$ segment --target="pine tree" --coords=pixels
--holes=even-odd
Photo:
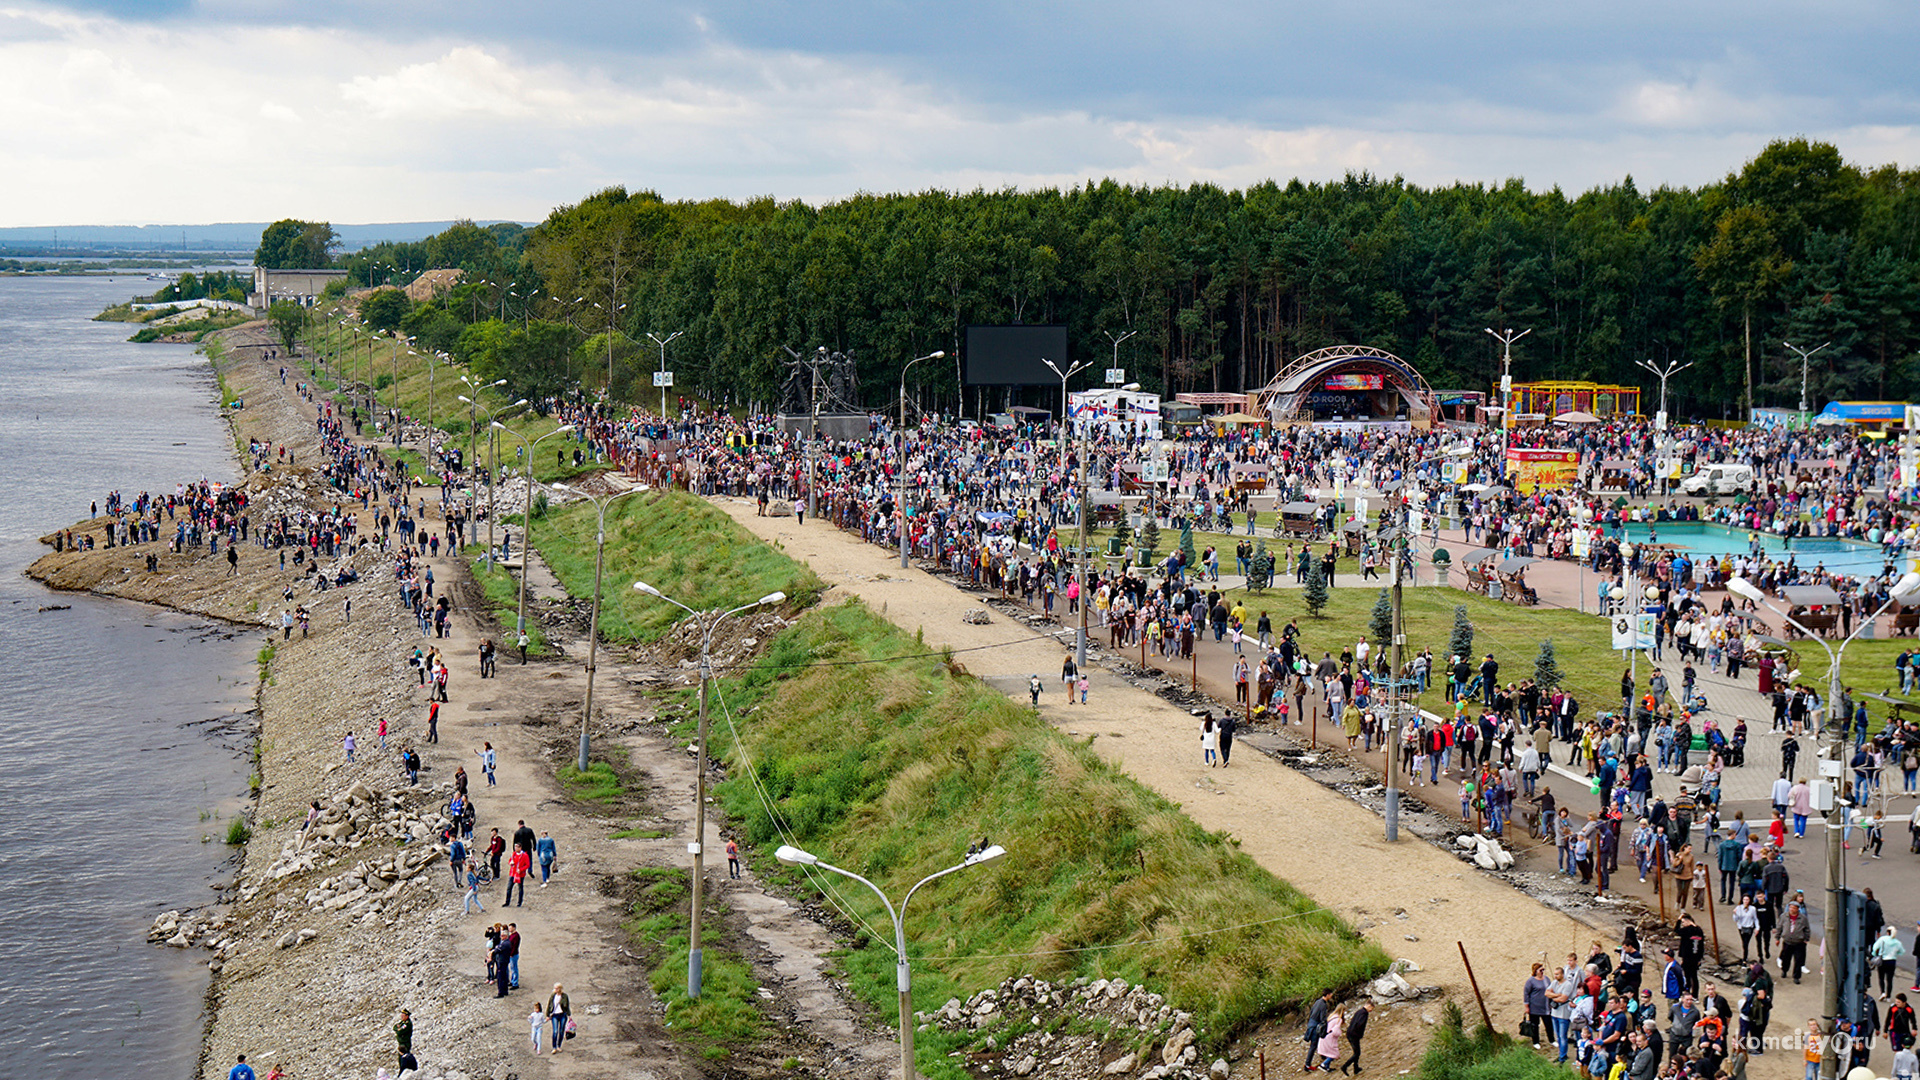
[[[1391,646],[1393,622],[1393,612],[1392,603],[1388,588],[1382,587],[1371,613],[1370,626],[1371,634],[1384,647]]]
[[[1550,690],[1558,686],[1562,677],[1556,661],[1553,643],[1550,638],[1541,642],[1534,669],[1534,683],[1543,691]]]
[[[1454,624],[1448,650],[1453,655],[1470,659],[1473,654],[1473,645],[1474,629],[1469,617],[1467,608],[1463,605],[1457,605],[1454,610]]]
[[[1144,522],[1140,535],[1141,546],[1143,550],[1150,552],[1157,551],[1160,540],[1160,532],[1156,517],[1149,513]]]
[[[1310,614],[1318,618],[1330,599],[1328,589],[1318,560],[1310,560],[1308,573],[1304,588],[1304,600]]]
[[[1183,522],[1179,547],[1185,557],[1185,561],[1188,566],[1196,565],[1198,561],[1193,539],[1193,533],[1191,519]]]

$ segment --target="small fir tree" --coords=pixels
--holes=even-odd
[[[1449,645],[1449,653],[1464,658],[1471,658],[1473,654],[1474,629],[1469,617],[1467,608],[1463,605],[1457,605],[1454,610],[1454,624]]]
[[[1562,675],[1557,665],[1553,643],[1550,638],[1541,642],[1534,668],[1534,680],[1537,687],[1544,691],[1551,690],[1558,686],[1562,679]]]
[[[1189,566],[1195,566],[1198,561],[1193,539],[1192,521],[1188,518],[1182,525],[1179,547],[1185,558],[1185,563]]]
[[[1329,592],[1318,560],[1310,560],[1304,591],[1304,601],[1311,616],[1319,617],[1329,601]]]
[[[1141,547],[1148,552],[1157,551],[1160,540],[1160,532],[1156,517],[1150,514],[1145,520],[1140,533]]]
[[[1388,588],[1382,587],[1371,613],[1370,626],[1371,634],[1384,647],[1391,646],[1393,627],[1393,608]]]

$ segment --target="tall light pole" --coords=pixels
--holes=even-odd
[[[1503,372],[1500,386],[1502,398],[1500,475],[1504,483],[1508,476],[1507,456],[1509,435],[1511,424],[1511,347],[1513,343],[1531,332],[1531,328],[1517,332],[1506,330],[1497,332],[1490,328],[1485,328],[1487,333],[1503,344]]]
[[[1401,742],[1401,684],[1405,635],[1403,631],[1402,578],[1408,542],[1407,532],[1408,522],[1403,508],[1401,522],[1394,530],[1395,535],[1389,542],[1389,556],[1393,561],[1393,575],[1390,593],[1392,610],[1391,635],[1392,670],[1389,684],[1392,689],[1388,696],[1389,716],[1387,727],[1387,739],[1385,797],[1385,839],[1389,842],[1398,842],[1401,795],[1398,777]]]
[[[1675,374],[1693,366],[1693,362],[1682,364],[1669,360],[1664,368],[1657,367],[1648,359],[1635,361],[1640,366],[1657,376],[1660,380],[1661,394],[1659,411],[1656,417],[1656,428],[1660,433],[1660,441],[1663,451],[1668,443],[1667,432],[1670,422],[1668,414],[1667,399],[1668,380]],[[1663,469],[1660,478],[1660,491],[1663,498],[1667,492],[1667,479]]]
[[[1086,594],[1087,538],[1086,446],[1084,425],[1080,426],[1078,493],[1078,527],[1077,576],[1080,612],[1076,636],[1076,668],[1084,666],[1086,661],[1088,598]],[[1091,361],[1085,361],[1063,371],[1051,359],[1041,358],[1042,362],[1061,379],[1062,393],[1061,429],[1059,438],[1063,478],[1065,473],[1066,447],[1072,424],[1067,385],[1070,377],[1091,365]]]
[[[1129,330],[1117,336],[1111,331],[1104,331],[1112,343],[1113,353],[1112,369],[1116,371],[1120,369],[1118,354],[1121,343],[1138,333],[1138,330]],[[1106,381],[1111,384],[1119,381],[1110,376]]]
[[[1802,360],[1802,383],[1799,407],[1804,423],[1805,417],[1809,410],[1808,392],[1809,362],[1811,356],[1829,347],[1831,342],[1825,343],[1811,350],[1805,350],[1795,346],[1790,342],[1783,341],[1782,344],[1791,351],[1799,355]]]
[[[899,479],[899,535],[900,565],[903,570],[909,567],[910,549],[908,534],[907,505],[908,490],[906,462],[907,402],[906,394],[907,374],[914,365],[926,360],[945,358],[945,351],[937,351],[908,361],[902,371],[900,386],[900,421],[898,435],[898,455],[897,468]]]
[[[1771,603],[1764,590],[1739,575],[1727,582],[1729,591],[1768,608],[1823,647],[1829,657],[1829,691],[1819,776],[1825,778],[1831,769],[1829,801],[1825,817],[1826,835],[1824,936],[1823,1011],[1827,1036],[1820,1066],[1821,1080],[1836,1080],[1838,1068],[1837,1046],[1831,1037],[1836,1031],[1840,1008],[1839,959],[1842,955],[1843,913],[1839,895],[1846,808],[1837,790],[1843,764],[1844,730],[1849,718],[1833,716],[1841,696],[1841,661],[1847,646],[1893,604],[1910,602],[1920,591],[1920,573],[1907,573],[1894,584],[1887,601],[1872,616],[1857,623],[1855,628],[1836,648]]]
[[[610,410],[613,402],[614,356],[614,337],[617,332],[617,321],[620,313],[628,306],[625,302],[611,301],[611,308],[592,301],[592,306],[599,308],[607,315],[607,334],[608,350],[607,354],[608,376],[606,399]]]
[[[497,470],[497,463],[491,453],[487,471],[487,516],[488,538],[485,560],[489,570],[494,564],[495,553],[493,528],[494,492],[494,475]],[[492,413],[472,399],[462,394],[458,399],[470,405],[470,424],[472,413],[476,411],[486,416],[492,425],[498,427]],[[527,405],[527,399],[522,398],[505,408],[510,409]],[[489,430],[490,451],[494,443],[493,432]]]
[[[701,990],[703,950],[701,943],[702,904],[703,897],[706,782],[708,751],[708,697],[711,680],[710,646],[714,630],[721,621],[736,614],[763,606],[776,605],[787,599],[783,592],[776,591],[757,600],[710,617],[664,594],[647,582],[634,582],[634,589],[680,608],[701,621],[700,685],[697,742],[695,817],[696,821],[695,837],[688,845],[693,860],[688,979],[688,997],[698,998]]]
[[[590,745],[588,725],[591,715],[597,654],[597,626],[602,600],[602,581],[605,535],[605,520],[608,507],[617,499],[638,489],[630,489],[600,498],[562,483],[554,483],[555,489],[579,495],[593,502],[599,512],[596,534],[596,557],[589,634],[589,649],[586,662],[586,686],[578,753],[577,769],[584,774],[588,770]]]
[[[666,369],[666,351],[668,344],[682,335],[685,331],[675,331],[663,339],[653,332],[648,332],[648,337],[659,346],[661,354],[659,372],[664,376]],[[661,384],[661,416],[664,423],[667,419],[667,408],[666,404],[667,386],[664,380]]]
[[[902,1080],[913,1080],[914,1064],[911,989],[911,971],[904,939],[904,917],[912,896],[921,887],[941,877],[1004,856],[1006,849],[996,844],[976,852],[970,851],[962,862],[923,878],[908,890],[897,910],[879,887],[860,875],[824,862],[814,855],[790,845],[783,845],[776,850],[777,859],[791,864],[817,867],[852,879],[865,885],[880,898],[894,924],[897,967],[897,988],[899,996],[899,1027],[901,1043]]]
[[[574,425],[562,425],[532,441],[495,420],[491,426],[495,431],[502,432],[518,440],[523,444],[525,469],[526,493],[523,515],[523,553],[518,595],[518,610],[516,624],[516,634],[524,634],[526,626],[525,614],[526,590],[530,567],[531,505],[534,483],[534,448],[545,439],[574,431]]]

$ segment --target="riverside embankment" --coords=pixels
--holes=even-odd
[[[161,924],[159,938],[203,952],[215,971],[200,1074],[221,1078],[240,1052],[262,1067],[283,1061],[295,1077],[366,1077],[397,1062],[391,1023],[402,1008],[413,1011],[415,1051],[427,1076],[493,1075],[503,1067],[524,1076],[603,1075],[639,1064],[660,1076],[689,1075],[672,1054],[639,1049],[650,1022],[630,965],[619,956],[618,907],[601,890],[595,862],[631,863],[631,852],[611,852],[607,824],[575,814],[559,792],[539,737],[516,730],[566,696],[564,673],[522,668],[497,681],[474,678],[478,627],[459,625],[459,639],[423,640],[398,601],[391,556],[371,546],[321,564],[330,572],[351,564],[361,580],[319,593],[300,565],[282,568],[278,552],[242,542],[235,567],[221,555],[170,552],[165,543],[47,553],[28,572],[46,584],[163,605],[248,626],[260,649],[257,798],[243,860],[219,901]],[[258,361],[265,330],[251,326],[226,334],[215,363],[227,396],[248,402],[230,416],[239,445],[257,440],[288,449],[294,463],[245,477],[252,519],[322,510],[348,502],[313,472],[322,462],[314,405],[280,382],[278,365]],[[488,914],[466,916],[437,845],[441,809],[462,764],[473,775],[481,841],[496,827],[508,836],[522,820],[557,837],[564,869],[552,885],[501,917],[496,885],[482,899]],[[558,1058],[533,1060],[525,1016],[554,982],[566,983],[584,1036]],[[501,1002],[484,983],[482,929],[495,921],[517,921],[525,942],[520,962],[524,989]],[[413,646],[446,646],[455,671],[436,743],[425,743],[426,694],[406,660]],[[427,764],[418,788],[407,788],[395,754],[408,744],[420,750]],[[497,787],[482,781],[475,752],[489,737],[502,756]],[[277,630],[280,612],[298,603],[311,611],[310,633]],[[327,810],[319,828],[302,836],[300,825],[316,799]],[[360,744],[349,763],[341,742],[350,730]],[[86,520],[71,531],[98,535],[102,524]],[[459,576],[445,559],[436,568],[444,582]]]
[[[692,761],[664,731],[630,719],[659,711],[649,694],[684,678],[676,666],[631,679],[603,660],[593,783],[575,788],[557,780],[575,737],[582,690],[580,668],[570,662],[503,663],[494,679],[477,678],[476,647],[497,632],[462,563],[447,551],[426,561],[454,603],[447,637],[423,637],[398,600],[393,558],[376,543],[319,563],[329,574],[350,565],[360,580],[324,591],[280,552],[243,541],[234,566],[221,554],[172,552],[165,542],[105,547],[102,521],[86,519],[61,532],[100,540],[94,549],[49,551],[29,573],[52,586],[132,599],[231,620],[259,647],[257,796],[240,866],[215,903],[165,916],[154,925],[155,944],[193,950],[215,970],[199,1075],[218,1080],[241,1052],[262,1069],[283,1062],[293,1077],[365,1078],[397,1062],[393,1020],[408,1008],[423,1077],[882,1076],[892,1056],[862,1010],[839,995],[821,958],[834,943],[800,907],[747,881],[715,883],[708,957],[738,952],[752,967],[744,998],[764,1024],[751,1043],[718,1044],[668,1029],[671,1013],[648,982],[652,967],[685,962],[649,946],[632,920],[638,871],[683,865],[691,828]],[[212,350],[225,399],[248,403],[229,415],[238,444],[268,443],[273,467],[244,477],[252,522],[340,508],[361,518],[361,536],[376,535],[369,515],[322,479],[316,403],[299,394],[299,365],[261,361],[266,331],[252,325],[225,334]],[[522,823],[557,840],[559,872],[505,914],[498,883],[482,890],[483,913],[466,914],[437,839],[457,768],[469,772],[481,846],[494,828],[507,837]],[[556,981],[565,985],[581,1032],[560,1056],[534,1055],[527,1017]],[[522,935],[519,989],[501,1001],[487,981],[483,929],[510,920]],[[452,668],[448,701],[438,712],[438,742],[426,742],[427,693],[406,660],[415,646],[442,648]],[[395,757],[404,746],[419,750],[425,765],[418,788],[408,785]],[[310,632],[278,630],[280,612],[298,603],[310,611]],[[500,757],[495,784],[483,779],[475,753],[489,742]],[[428,502],[428,528],[443,530],[434,489],[414,488],[407,495]],[[579,651],[577,633],[555,628],[561,655]],[[324,808],[316,830],[300,830],[313,801]],[[351,730],[359,744],[349,762],[342,741]],[[710,816],[707,843],[718,849],[717,819]]]

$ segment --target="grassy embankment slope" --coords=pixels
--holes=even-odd
[[[928,888],[908,914],[908,938],[916,959],[916,1007],[928,1010],[1013,974],[1117,976],[1148,984],[1194,1015],[1202,1040],[1213,1041],[1302,1004],[1326,987],[1351,985],[1385,967],[1384,953],[1243,854],[1230,837],[1204,832],[1171,804],[861,605],[851,602],[803,613],[751,670],[724,674],[713,710],[713,748],[731,767],[719,794],[764,873],[784,873],[803,896],[813,887],[772,861],[770,850],[784,840],[870,877],[896,899],[920,877],[953,864],[984,834],[1009,855]],[[806,568],[753,538],[719,511],[685,494],[626,497],[610,517],[603,631],[612,639],[650,640],[668,628],[678,610],[631,590],[641,579],[700,608],[736,604],[779,588],[798,598],[819,591]],[[837,904],[882,938],[860,931],[843,960],[855,990],[885,1016],[895,1000],[889,921],[875,898],[836,881]],[[576,596],[592,591],[592,510],[578,507],[554,514],[558,527],[535,528],[535,543]],[[932,1032],[922,1036],[919,1063],[932,1076],[960,1075],[945,1054],[964,1040]]]

